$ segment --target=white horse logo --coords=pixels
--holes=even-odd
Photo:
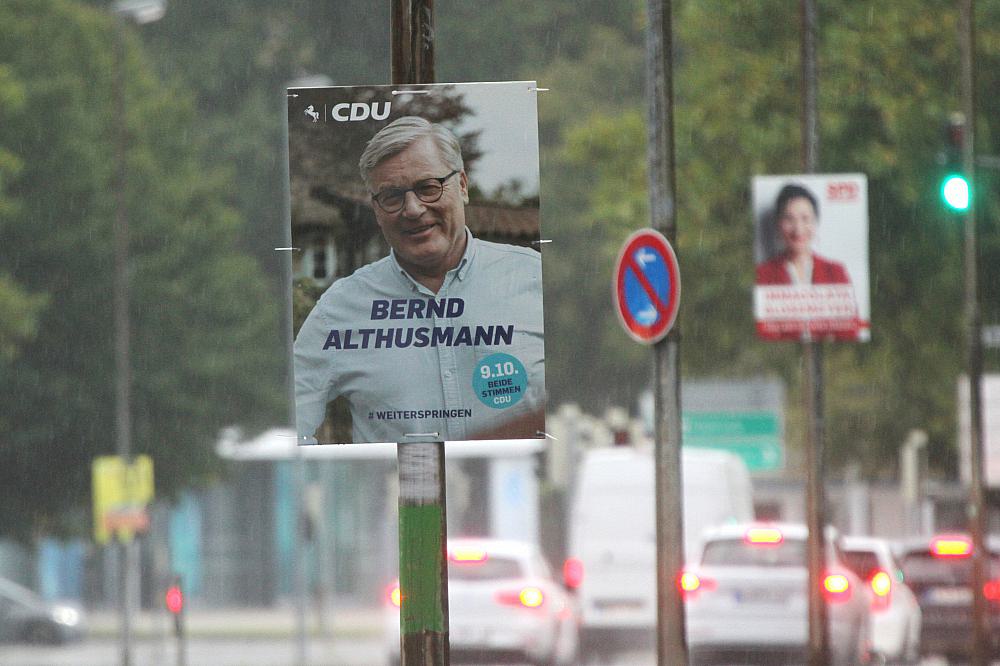
[[[304,111],[304,113],[312,118],[312,122],[318,122],[319,117],[319,113],[315,110],[313,105],[309,105]]]

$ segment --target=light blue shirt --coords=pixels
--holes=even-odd
[[[393,253],[331,284],[301,327],[293,346],[297,428],[301,443],[316,443],[314,433],[324,420],[327,402],[343,395],[349,402],[355,442],[398,442],[434,433],[442,441],[483,438],[476,434],[495,430],[507,422],[544,408],[544,361],[541,256],[532,249],[477,240],[467,231],[467,249],[457,267],[448,272],[437,295],[416,281],[400,266]]]

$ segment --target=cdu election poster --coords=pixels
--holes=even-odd
[[[294,389],[299,444],[535,439],[544,437],[545,394],[536,89],[534,82],[295,88],[288,89],[288,146],[293,277]]]

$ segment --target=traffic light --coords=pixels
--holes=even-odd
[[[183,620],[184,596],[180,582],[180,578],[178,575],[165,593],[164,600],[166,607],[173,617],[174,621],[175,635],[180,639],[183,635]]]
[[[942,200],[953,210],[959,212],[964,212],[969,209],[970,199],[970,189],[968,180],[962,173],[954,173],[946,176],[942,182],[941,191]]]
[[[943,201],[950,209],[956,212],[964,212],[969,209],[971,201],[971,188],[969,180],[963,170],[963,152],[965,140],[965,117],[960,113],[954,113],[950,116],[946,129],[946,146],[944,156],[946,171],[941,183],[940,194]]]
[[[179,585],[174,584],[165,592],[165,603],[167,608],[172,614],[176,615],[180,614],[183,609],[183,593]]]

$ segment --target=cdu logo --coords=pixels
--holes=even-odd
[[[391,106],[391,102],[386,101],[381,104],[377,102],[369,103],[341,103],[333,106],[332,113],[333,119],[340,122],[351,121],[362,121],[370,118],[376,120],[385,120],[389,115]]]

